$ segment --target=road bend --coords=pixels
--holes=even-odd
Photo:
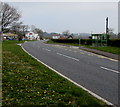
[[[106,58],[106,57],[95,54],[88,52],[75,48],[72,47],[72,48],[64,46],[54,45],[50,44],[46,44],[42,41],[36,41],[34,42],[27,42],[23,44],[22,45],[25,50],[33,56],[54,69],[60,73],[86,88],[96,94],[115,105],[118,105],[118,73],[119,75],[118,68],[118,61],[114,60],[110,60],[110,58]]]

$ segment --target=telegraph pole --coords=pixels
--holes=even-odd
[[[109,31],[108,30],[108,16],[106,19],[106,35],[107,35]]]
[[[106,19],[106,44],[108,47],[108,42],[109,34],[108,21],[108,16]]]

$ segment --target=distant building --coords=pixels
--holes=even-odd
[[[60,39],[61,36],[58,34],[52,34],[52,39]]]
[[[3,40],[13,40],[18,39],[18,35],[17,34],[9,33],[3,33],[2,36]]]
[[[39,40],[40,39],[37,33],[36,35],[34,32],[29,32],[25,35],[25,39],[30,40]]]
[[[68,39],[73,39],[73,36],[71,35],[66,38]]]

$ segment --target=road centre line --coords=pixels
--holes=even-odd
[[[59,53],[55,53],[61,56],[68,57],[66,58],[72,59],[76,61],[79,61],[79,59],[74,58],[66,55]]]
[[[119,71],[114,70],[104,67],[101,66],[100,68],[110,71],[117,73],[119,73]]]
[[[48,51],[52,51],[51,50],[44,48],[41,49]]]

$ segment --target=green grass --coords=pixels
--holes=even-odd
[[[28,106],[37,105],[47,105],[57,107],[62,107],[66,105],[69,105],[69,107],[101,107],[106,106],[106,104],[90,95],[85,91],[75,85],[57,74],[40,63],[34,59],[22,50],[20,46],[16,45],[16,44],[21,43],[23,42],[13,41],[3,41],[3,52],[2,50],[3,58],[3,63],[2,82],[3,82],[2,87],[3,96],[2,101],[3,106],[6,106],[15,105],[16,107],[22,105],[30,105]]]
[[[81,45],[80,46],[84,46],[84,47],[98,50],[111,53],[114,54],[120,55],[120,47],[104,46],[102,47],[95,47],[87,45]],[[51,40],[47,41],[46,43],[54,44],[65,45],[78,46],[80,45],[78,44],[66,43],[60,43],[54,42]]]
[[[118,47],[106,46],[102,47],[98,47],[86,46],[88,48],[94,49],[102,51],[111,53],[115,54],[120,55],[120,48]]]

